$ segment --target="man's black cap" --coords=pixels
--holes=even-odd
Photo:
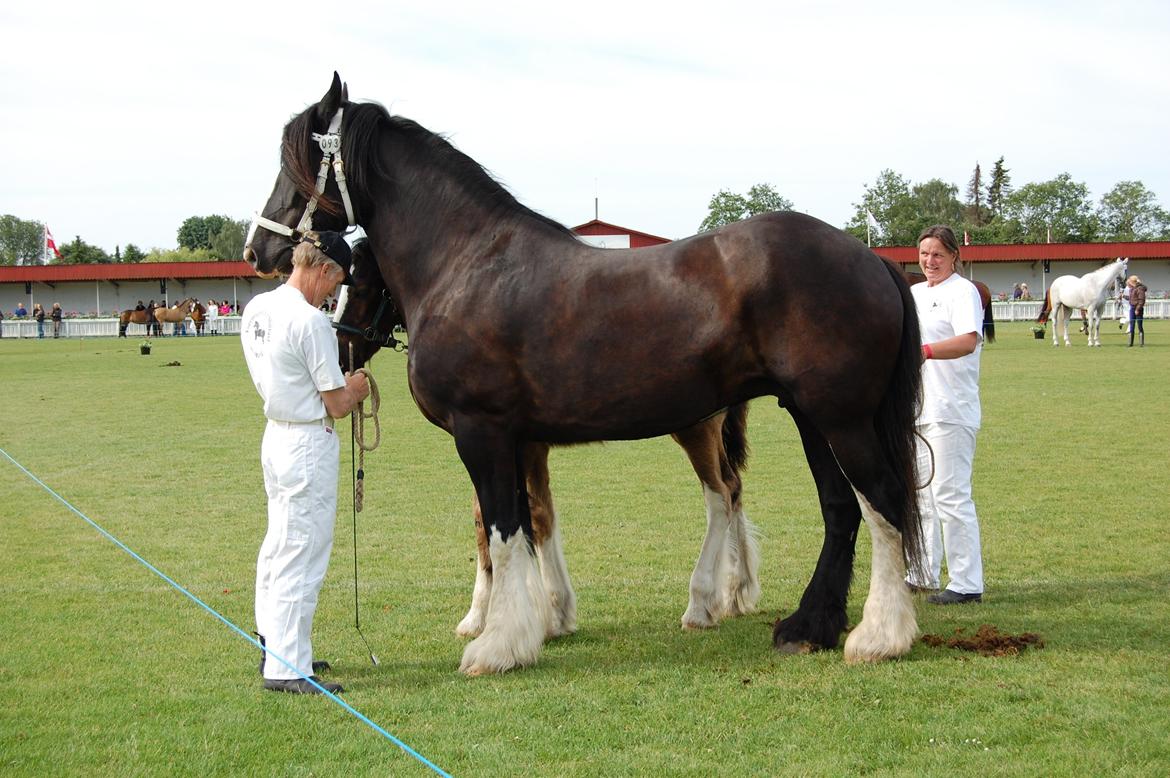
[[[308,242],[323,252],[343,269],[345,276],[341,283],[347,285],[353,285],[353,279],[350,272],[352,261],[352,256],[350,247],[341,233],[332,231],[306,232],[301,242]]]

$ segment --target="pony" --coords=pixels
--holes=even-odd
[[[193,322],[196,330],[196,335],[200,336],[204,334],[205,319],[206,309],[204,305],[196,301],[192,301],[192,303],[189,315]]]
[[[746,436],[747,404],[740,404],[671,436],[684,450],[700,482],[707,509],[707,531],[690,581],[688,606],[682,617],[683,629],[714,628],[723,617],[754,613],[760,595],[758,531],[743,512],[741,474],[749,454]],[[333,317],[339,343],[339,360],[344,371],[361,369],[383,347],[406,350],[394,334],[406,323],[388,291],[366,240],[353,246],[352,287],[344,288]],[[523,469],[533,530],[533,544],[554,617],[549,637],[570,634],[576,630],[576,599],[565,562],[550,486],[548,466],[549,444],[528,442],[523,453]],[[480,503],[472,496],[478,555],[475,582],[470,609],[455,631],[463,637],[475,637],[482,632],[492,591],[492,564]]]
[[[171,323],[175,325],[174,331],[177,335],[180,325],[190,316],[194,303],[193,298],[188,297],[168,308],[164,307],[156,307],[154,311],[154,317],[159,326],[159,332],[161,335],[161,324],[166,323]]]
[[[984,313],[983,322],[983,334],[988,343],[994,343],[996,339],[992,305],[991,291],[987,285],[980,281],[972,281],[979,294]],[[919,272],[906,271],[908,282],[912,285],[925,282],[927,277]]]
[[[155,324],[155,320],[151,309],[142,308],[144,309],[126,309],[121,312],[119,319],[119,332],[118,337],[127,337],[127,331],[129,324],[134,323],[146,325],[149,335]]]
[[[270,196],[250,227],[243,256],[261,277],[290,272],[292,250],[305,232],[362,226],[411,338],[406,370],[412,397],[425,418],[450,434],[480,502],[494,581],[483,629],[464,649],[459,669],[470,676],[534,665],[554,617],[537,567],[523,467],[527,446],[655,437],[684,429],[755,397],[772,396],[794,418],[819,495],[826,533],[820,557],[796,612],[773,623],[772,643],[779,650],[835,648],[846,625],[846,602],[860,522],[867,522],[872,546],[870,585],[861,620],[843,642],[846,662],[879,661],[908,653],[917,631],[914,603],[905,581],[907,565],[919,567],[923,556],[916,490],[914,421],[921,395],[921,343],[914,303],[902,271],[847,234],[809,215],[791,212],[770,213],[671,243],[632,250],[600,249],[581,242],[568,228],[522,205],[475,162],[440,136],[374,103],[353,103],[336,72],[327,93],[284,126],[281,165]]]
[[[1053,281],[1046,294],[1044,303],[1036,321],[1041,324],[1047,323],[1050,312],[1053,316],[1053,346],[1059,346],[1059,329],[1063,326],[1064,346],[1071,346],[1068,334],[1068,321],[1073,310],[1078,308],[1088,310],[1088,343],[1089,347],[1100,346],[1100,320],[1108,289],[1119,279],[1124,278],[1128,267],[1128,257],[1119,258],[1112,263],[1080,277],[1070,275],[1060,276]]]

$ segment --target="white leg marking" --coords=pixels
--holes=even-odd
[[[553,637],[571,634],[576,631],[576,600],[567,569],[561,538],[554,514],[550,535],[538,549],[541,575],[548,597],[551,611],[548,637]]]
[[[917,634],[916,616],[912,597],[905,583],[905,566],[902,554],[901,534],[869,504],[863,496],[854,490],[871,535],[873,545],[870,588],[863,610],[863,620],[849,634],[845,642],[844,654],[846,662],[876,661],[898,657],[908,653]]]
[[[726,569],[726,540],[728,535],[730,506],[724,496],[703,484],[703,492],[707,510],[707,526],[700,553],[691,577],[689,590],[690,596],[688,607],[682,618],[682,627],[687,628],[709,628],[717,625],[722,609],[716,589],[717,582],[721,580],[720,569]]]
[[[492,593],[483,632],[466,646],[460,668],[467,676],[502,672],[515,668],[534,664],[538,658],[549,619],[548,601],[535,559],[522,532],[516,532],[506,543],[497,529],[493,529],[489,544],[493,570]]]
[[[758,574],[760,558],[758,528],[749,521],[741,507],[735,514],[729,527],[727,545],[731,562],[723,596],[722,608],[724,613],[729,616],[741,615],[755,612],[761,592]]]
[[[492,585],[492,575],[481,562],[477,560],[476,576],[471,604],[469,610],[456,629],[457,635],[464,637],[475,637],[482,633],[491,599]]]

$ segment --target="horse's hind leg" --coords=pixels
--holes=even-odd
[[[825,535],[820,555],[812,577],[795,612],[775,622],[773,630],[773,643],[777,649],[787,653],[796,653],[836,647],[846,624],[846,603],[852,572],[857,532],[861,519],[858,501],[825,438],[799,410],[788,408],[800,433],[806,457],[816,485],[825,527]]]
[[[830,444],[843,472],[852,484],[861,513],[869,527],[872,543],[871,580],[862,620],[848,635],[845,645],[846,662],[875,661],[898,657],[909,652],[917,633],[916,615],[912,598],[905,580],[906,570],[902,535],[912,530],[906,523],[919,520],[916,515],[897,516],[895,508],[899,503],[899,482],[889,463],[882,458],[879,441],[871,425],[863,424],[851,429],[838,429],[828,433]]]
[[[576,598],[568,573],[551,493],[548,466],[549,447],[545,444],[530,443],[525,446],[523,460],[534,539],[542,577],[551,608],[551,616],[546,637],[552,637],[571,634],[576,631]]]
[[[731,565],[729,550],[729,536],[732,523],[732,495],[723,479],[721,467],[723,414],[672,435],[684,449],[701,483],[706,507],[707,525],[700,552],[690,579],[688,607],[681,620],[684,628],[708,628],[716,626],[725,610],[725,600],[720,591],[720,585],[726,578]]]

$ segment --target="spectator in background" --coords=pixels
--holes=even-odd
[[[1011,298],[1013,302],[1020,300],[1023,294],[1021,284],[1018,283],[1014,286]]]
[[[35,303],[32,316],[37,322],[38,339],[44,339],[44,325],[45,313],[40,303]]]
[[[1147,295],[1147,288],[1137,276],[1133,274],[1127,282],[1131,290],[1129,299],[1130,307],[1130,316],[1129,347],[1133,346],[1135,333],[1140,334],[1140,340],[1139,347],[1144,347],[1144,306]]]
[[[13,318],[23,318],[27,316],[28,312],[23,303],[24,302],[18,302],[13,312]]]
[[[50,314],[53,330],[53,338],[55,339],[59,338],[63,319],[63,312],[59,302],[54,302]]]
[[[213,298],[207,303],[205,317],[209,335],[219,335],[218,328],[219,306]]]

